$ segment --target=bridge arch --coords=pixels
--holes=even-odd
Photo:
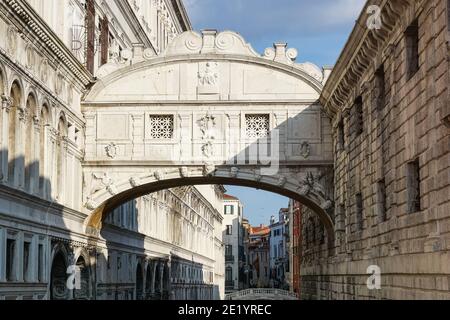
[[[331,125],[318,100],[327,76],[325,71],[310,63],[296,63],[297,51],[282,43],[276,44],[260,55],[237,33],[227,31],[219,33],[209,30],[200,34],[190,31],[179,35],[159,57],[146,50],[124,54],[122,63],[105,65],[99,72],[99,80],[85,96],[82,109],[86,119],[86,153],[83,168],[84,177],[83,200],[87,214],[86,231],[93,235],[98,234],[104,220],[111,211],[125,202],[156,191],[187,185],[218,184],[252,187],[280,194],[302,202],[318,214],[327,231],[329,246],[334,246],[334,231],[329,212],[333,210],[333,192],[323,178],[324,173],[333,169]],[[266,164],[261,159],[239,162],[240,157],[260,152],[260,143],[271,146],[271,160],[276,159],[277,173],[265,174],[262,169]]]
[[[86,207],[92,211],[86,221],[86,232],[92,235],[98,235],[102,227],[102,223],[114,209],[127,202],[145,195],[167,189],[189,185],[208,185],[215,184],[232,185],[255,188],[279,194],[301,202],[309,207],[318,215],[326,230],[329,247],[334,246],[334,226],[329,213],[333,206],[332,201],[328,199],[313,172],[304,172],[304,180],[298,180],[299,175],[289,178],[283,173],[271,176],[260,176],[258,168],[246,169],[235,167],[218,168],[205,166],[199,167],[183,167],[163,170],[157,169],[144,175],[132,177],[121,181],[116,184],[107,174],[101,177],[98,182],[102,185],[100,189],[87,199]]]

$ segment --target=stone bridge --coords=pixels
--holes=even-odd
[[[295,293],[283,290],[277,289],[248,289],[236,292],[226,295],[225,300],[283,300],[298,300],[298,296]]]
[[[295,63],[297,51],[280,42],[260,55],[236,33],[228,32],[205,31],[201,34],[189,31],[176,38],[162,55],[153,56],[147,51],[124,52],[121,64],[106,64],[99,73],[101,78],[85,96],[82,111],[86,119],[86,152],[83,166],[85,211],[89,216],[86,222],[86,231],[92,235],[98,235],[103,221],[111,210],[124,203],[140,196],[164,189],[185,185],[218,184],[247,186],[274,192],[300,201],[317,213],[327,229],[330,247],[334,245],[332,214],[334,209],[333,198],[333,153],[330,122],[318,101],[329,70],[322,70],[310,63]]]

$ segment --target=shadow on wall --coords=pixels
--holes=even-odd
[[[0,184],[0,232],[4,232],[5,240],[4,273],[0,275],[5,284],[0,291],[0,295],[4,294],[6,299],[17,299],[18,295],[24,300],[39,299],[66,300],[80,300],[95,299],[95,276],[96,262],[95,248],[79,244],[73,240],[79,237],[84,220],[83,216],[73,215],[73,211],[59,204],[57,197],[51,197],[57,190],[52,189],[52,182],[48,179],[37,175],[27,177],[28,183],[22,178],[22,173],[27,172],[33,173],[40,166],[39,161],[34,161],[25,166],[25,157],[16,157],[8,162],[8,175],[3,175]],[[72,285],[68,282],[71,270],[79,269],[79,280],[76,285]],[[66,221],[77,220],[81,230],[71,230]],[[8,151],[4,149],[0,152],[0,159],[8,159]],[[18,293],[10,293],[18,289]]]
[[[98,200],[103,203],[99,206],[94,202],[96,208],[90,216],[88,226],[88,232],[95,234],[101,229],[101,221],[105,219],[111,211],[126,202],[150,193],[170,188],[189,185],[211,185],[215,184],[232,185],[256,188],[276,193],[299,201],[313,210],[319,217],[326,229],[328,245],[332,249],[334,245],[334,229],[332,220],[334,208],[333,198],[334,194],[333,178],[331,125],[329,119],[324,116],[319,105],[312,104],[292,119],[278,119],[280,124],[270,123],[277,119],[270,111],[266,114],[249,114],[246,120],[248,141],[243,141],[236,152],[237,156],[230,159],[223,165],[213,166],[206,165],[205,170],[212,170],[211,175],[191,176],[182,173],[174,178],[159,179],[155,182],[133,186],[127,183],[120,186],[122,190],[112,197],[106,193],[99,196]],[[204,163],[214,163],[214,146],[213,142],[204,141],[203,152],[205,156]],[[266,155],[265,160],[269,160],[269,164],[250,160],[255,153]],[[298,181],[296,186],[289,185],[283,175],[287,175]],[[259,175],[259,169],[266,168],[273,164],[275,168],[273,173],[264,171]],[[269,149],[265,137],[279,132],[278,138],[273,141],[269,138]],[[215,176],[214,172],[229,173],[225,176]],[[283,165],[282,172],[277,171],[279,162]],[[290,189],[297,187],[297,192]],[[241,168],[245,174],[240,175]],[[272,153],[266,152],[272,148]],[[269,129],[275,126],[274,131]],[[303,122],[306,129],[301,126]],[[262,180],[258,179],[260,175]]]
[[[249,138],[243,145],[243,149],[232,159],[227,163],[256,169],[262,166],[274,166],[274,174],[278,174],[278,164],[291,160],[290,167],[295,175],[298,168],[298,161],[302,161],[302,176],[298,175],[298,180],[304,179],[305,171],[310,172],[314,175],[311,187],[324,199],[333,199],[333,168],[323,161],[323,155],[329,152],[331,158],[331,150],[325,149],[331,146],[331,137],[323,130],[311,130],[316,133],[311,133],[293,130],[292,127],[300,122],[305,122],[304,115],[316,115],[317,126],[323,128],[328,119],[321,113],[319,105],[311,105],[295,117],[290,124],[288,119],[277,125],[275,129],[270,132],[272,118],[270,114],[257,114],[249,115],[250,119],[245,119],[253,124],[246,133]],[[137,263],[134,267],[137,274],[135,278],[142,282],[134,285],[138,299],[152,297],[161,298],[167,295],[160,287],[160,283],[156,283],[163,272],[159,269],[164,269],[166,262],[148,260],[142,252],[133,252],[139,256]],[[116,210],[122,211],[124,203],[132,204],[128,212],[138,212],[135,198],[153,192],[168,188],[164,185],[159,187],[151,186],[142,186],[138,189],[130,190],[120,195],[110,203],[107,211],[115,211],[109,216],[117,220],[117,215],[122,215]],[[326,223],[326,230],[332,236],[327,238],[327,243],[334,246],[334,227],[327,222],[334,220],[333,205],[325,210],[316,205],[310,208],[320,217],[322,224]],[[117,246],[112,240],[120,238],[121,229],[110,225],[106,225],[100,232],[102,236],[107,242],[106,247]],[[184,179],[175,186],[181,186],[189,184],[217,184],[225,182],[216,180],[212,177],[206,177],[201,180]],[[106,264],[111,268],[111,264],[117,266],[123,263],[124,257],[104,258]],[[132,290],[131,283],[117,284],[117,288],[124,286],[125,295],[129,297]],[[254,187],[258,187],[257,183],[251,185],[242,181],[232,180],[226,183]],[[134,237],[132,242],[143,246],[144,235]],[[269,190],[275,192],[283,188],[283,181],[280,181],[279,189]],[[268,135],[277,139],[265,141]],[[268,164],[259,162],[267,159],[272,161]],[[267,145],[268,141],[269,147],[261,150],[261,146]],[[304,135],[308,137],[303,140],[299,139]],[[106,222],[110,219],[105,212]],[[270,135],[275,131],[280,135]],[[266,159],[261,159],[261,155],[265,155]],[[297,141],[290,144],[289,141]],[[119,209],[111,209],[119,206]],[[135,228],[134,233],[139,231]],[[306,202],[307,206],[312,204]],[[148,283],[149,278],[153,280]]]

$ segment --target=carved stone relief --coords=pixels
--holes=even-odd
[[[115,159],[117,155],[118,149],[117,145],[113,142],[112,142],[107,146],[105,148],[106,154],[109,158],[114,159]]]
[[[208,113],[204,117],[199,120],[199,125],[202,135],[203,144],[202,147],[202,153],[206,158],[210,158],[214,156],[214,149],[213,142],[216,138],[216,118]]]
[[[211,62],[205,62],[207,63],[203,66],[203,70],[198,73],[198,78],[199,82],[198,89],[198,94],[219,94],[219,85],[218,87],[219,75],[217,69],[218,66],[217,63]]]
[[[17,46],[17,31],[14,26],[9,26],[7,32],[7,36],[8,52],[12,55],[14,56],[16,54]]]

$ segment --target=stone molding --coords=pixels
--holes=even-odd
[[[92,77],[76,58],[73,55],[69,50],[53,31],[49,29],[43,20],[31,7],[25,0],[7,0],[2,1],[2,5],[7,7],[7,11],[12,11],[14,16],[19,18],[22,25],[28,28],[28,33],[31,33],[40,40],[39,42],[44,43],[46,47],[61,64],[66,66],[77,78],[84,86],[88,86],[92,81]]]

